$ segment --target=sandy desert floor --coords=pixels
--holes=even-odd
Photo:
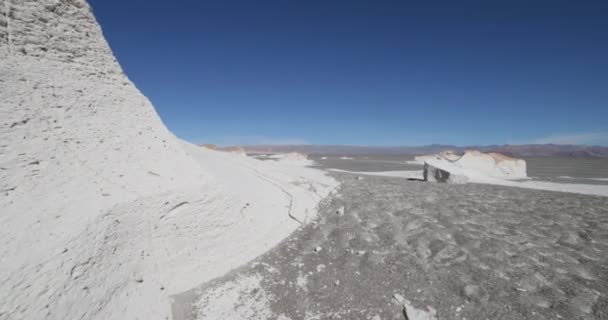
[[[301,228],[275,248],[259,258],[221,278],[174,297],[173,312],[176,319],[507,319],[608,319],[608,197],[602,197],[474,184],[444,185],[386,177],[366,176],[361,179],[349,173],[331,173],[343,183],[339,192],[322,203],[319,220]]]

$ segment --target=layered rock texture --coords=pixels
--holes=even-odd
[[[87,3],[83,0],[2,0],[0,4],[0,223],[0,319],[165,319],[171,317],[169,297],[217,276],[262,253],[298,227],[299,222],[310,218],[319,199],[335,187],[335,181],[312,169],[287,167],[196,147],[179,140],[166,129],[151,104],[126,77],[113,55]]]

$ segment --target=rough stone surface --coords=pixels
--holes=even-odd
[[[87,3],[83,0],[0,0],[0,209],[0,319],[165,319],[171,317],[169,296],[218,276],[266,251],[300,225],[289,216],[313,217],[315,204],[332,189],[332,182],[317,184],[318,171],[297,166],[288,167],[197,147],[180,141],[165,127],[151,104],[126,77],[113,55]]]
[[[98,68],[112,74],[122,74],[121,70],[111,52],[92,14],[89,5],[83,0],[3,0],[0,4],[0,32],[1,50],[14,56],[17,55],[35,57],[87,66],[93,69]]]
[[[447,170],[441,169],[435,166],[429,164],[425,161],[423,171],[423,180],[429,182],[450,183],[454,184],[467,182],[467,178],[456,173],[452,173]]]

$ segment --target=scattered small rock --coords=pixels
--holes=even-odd
[[[316,247],[312,250],[316,253],[320,252],[320,251],[323,249],[319,246]]]
[[[405,298],[401,295],[397,293],[395,293],[392,298],[395,300],[393,301],[399,304],[403,304],[405,302]]]
[[[465,285],[464,291],[465,295],[469,298],[478,298],[480,294],[480,289],[478,286],[474,285],[467,285],[466,287]]]
[[[345,208],[346,207],[342,206],[336,210],[336,214],[340,215],[338,216],[343,216],[345,213]]]

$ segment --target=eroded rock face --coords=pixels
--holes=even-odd
[[[195,182],[188,172],[198,167],[185,153],[172,134],[165,128],[150,102],[137,89],[125,75],[113,55],[87,3],[83,0],[12,0],[0,2],[0,56],[0,141],[0,162],[3,168],[0,172],[0,190],[15,188],[10,196],[17,197],[24,192],[35,193],[42,187],[46,193],[47,182],[59,185],[82,182],[79,197],[95,202],[116,187],[121,187],[123,196],[142,195],[162,191],[176,186],[176,180]]]
[[[137,288],[157,287],[158,280],[144,278],[144,282],[131,281],[131,272],[143,266],[131,258],[135,255],[134,248],[149,244],[150,227],[144,217],[158,209],[142,201],[133,201],[186,185],[197,185],[208,180],[207,175],[193,159],[187,155],[180,143],[164,126],[150,103],[125,76],[105,40],[88,4],[82,0],[1,0],[0,5],[0,209],[3,230],[0,234],[0,319],[33,319],[118,318],[131,317],[124,309],[138,299]],[[159,304],[149,310],[160,315],[167,311]]]
[[[151,104],[127,78],[114,58],[87,3],[82,0],[0,0],[0,226],[0,319],[171,319],[170,296],[221,275],[272,247],[299,226],[294,217],[312,217],[318,200],[335,188],[334,180],[317,171],[299,166],[281,166],[201,148],[179,140],[165,128]]]
[[[476,170],[486,175],[497,178],[508,179],[527,179],[526,168],[526,162],[522,159],[518,159],[495,153],[484,153],[474,150],[470,150],[465,152],[463,156],[458,159],[455,163],[462,168],[467,169]]]
[[[105,72],[118,74],[122,73],[118,64],[104,38],[88,4],[83,0],[5,0],[0,3],[0,50],[15,56],[24,56],[35,57],[70,63],[76,63],[87,67],[99,68]]]
[[[448,171],[445,171],[432,166],[427,163],[424,164],[423,178],[425,181],[438,182],[447,182],[449,178],[450,174]]]
[[[446,170],[440,168],[425,162],[423,170],[423,178],[425,181],[432,182],[447,183],[456,184],[465,183],[469,180],[465,176]]]

